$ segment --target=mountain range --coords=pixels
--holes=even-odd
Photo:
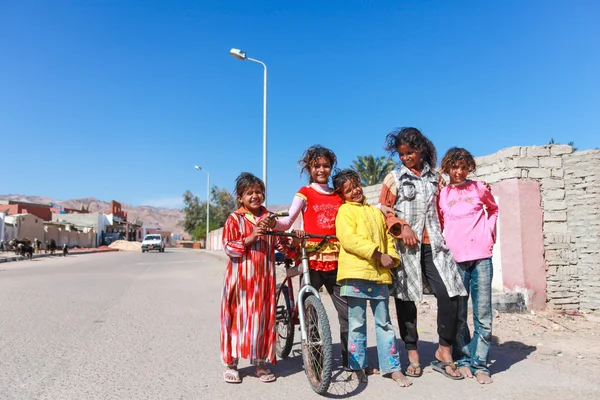
[[[133,221],[137,220],[142,221],[145,225],[154,226],[173,233],[184,233],[183,228],[178,226],[178,222],[183,219],[183,213],[181,210],[148,206],[133,206],[125,203],[121,203],[123,211],[127,212],[129,220]],[[66,200],[58,200],[41,196],[28,196],[16,194],[8,194],[6,195],[0,195],[0,200],[9,200],[43,204],[55,203],[66,208],[79,209],[83,207],[91,212],[97,212],[104,213],[109,211],[110,207],[110,202],[103,201],[93,198],[86,198]]]

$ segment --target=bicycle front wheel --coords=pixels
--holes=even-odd
[[[320,299],[313,295],[309,295],[304,301],[305,317],[304,325],[307,335],[307,339],[302,341],[302,354],[305,372],[312,388],[317,394],[323,394],[327,392],[331,381],[332,367],[332,343],[330,326],[324,306]]]
[[[287,358],[292,348],[294,336],[294,325],[292,319],[292,311],[288,286],[281,283],[279,283],[276,288],[276,293],[280,292],[276,310],[276,338],[275,349],[278,356],[283,359]]]

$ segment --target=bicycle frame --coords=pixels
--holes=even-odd
[[[301,332],[301,336],[302,340],[307,340],[307,334],[305,326],[304,301],[305,294],[309,292],[313,295],[320,299],[318,292],[315,288],[311,286],[309,270],[308,254],[305,247],[306,243],[306,238],[303,238],[301,248],[302,249],[301,262],[303,269],[303,284],[300,289],[298,295],[298,311],[300,323]]]

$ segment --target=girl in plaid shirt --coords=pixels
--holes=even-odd
[[[419,362],[416,301],[422,301],[423,277],[437,299],[438,311],[437,319],[439,342],[432,368],[447,377],[456,380],[465,378],[459,372],[453,360],[451,351],[456,336],[458,303],[458,296],[467,295],[452,253],[446,245],[443,237],[437,210],[440,176],[434,169],[436,164],[436,151],[434,145],[417,128],[403,128],[386,135],[386,149],[391,155],[398,153],[402,165],[388,174],[384,180],[378,207],[386,215],[386,222],[391,234],[396,238],[395,242],[396,248],[401,258],[401,266],[397,269],[391,293],[395,298],[396,310],[401,337],[407,349],[410,363],[405,372],[407,376],[418,377],[422,375],[422,368]]]

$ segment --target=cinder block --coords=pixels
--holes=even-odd
[[[561,157],[543,157],[539,159],[539,166],[545,168],[559,168],[563,167],[563,161]]]
[[[551,171],[551,177],[563,178],[564,176],[564,170],[561,168],[553,168]]]
[[[547,222],[553,221],[554,222],[566,222],[567,220],[567,213],[564,211],[559,211],[555,212],[544,212],[544,221]]]
[[[537,158],[531,157],[519,157],[514,159],[514,163],[515,167],[527,167],[529,168],[538,167],[539,163]]]
[[[543,200],[542,203],[542,207],[544,211],[544,212],[551,211],[557,211],[566,210],[567,206],[565,200],[547,201]]]
[[[526,147],[526,152],[527,156],[532,157],[540,157],[549,156],[550,154],[550,150],[549,146],[528,146],[530,147]]]
[[[544,233],[562,233],[566,234],[570,232],[566,223],[554,222],[545,222],[543,226]]]
[[[565,190],[561,189],[550,189],[552,190],[548,190],[542,191],[542,198],[546,200],[563,200],[565,197]]]
[[[528,178],[532,179],[536,179],[549,178],[551,175],[551,171],[550,169],[542,168],[532,168],[528,169]]]
[[[573,152],[572,146],[568,145],[553,145],[550,147],[550,151],[552,155],[558,155],[569,154]]]
[[[562,189],[565,187],[565,183],[563,179],[547,178],[543,178],[541,181],[542,190],[551,189],[555,188],[558,189]]]
[[[507,148],[501,150],[496,153],[499,158],[506,158],[519,157],[520,155],[520,151],[521,147],[519,146],[516,146]]]

